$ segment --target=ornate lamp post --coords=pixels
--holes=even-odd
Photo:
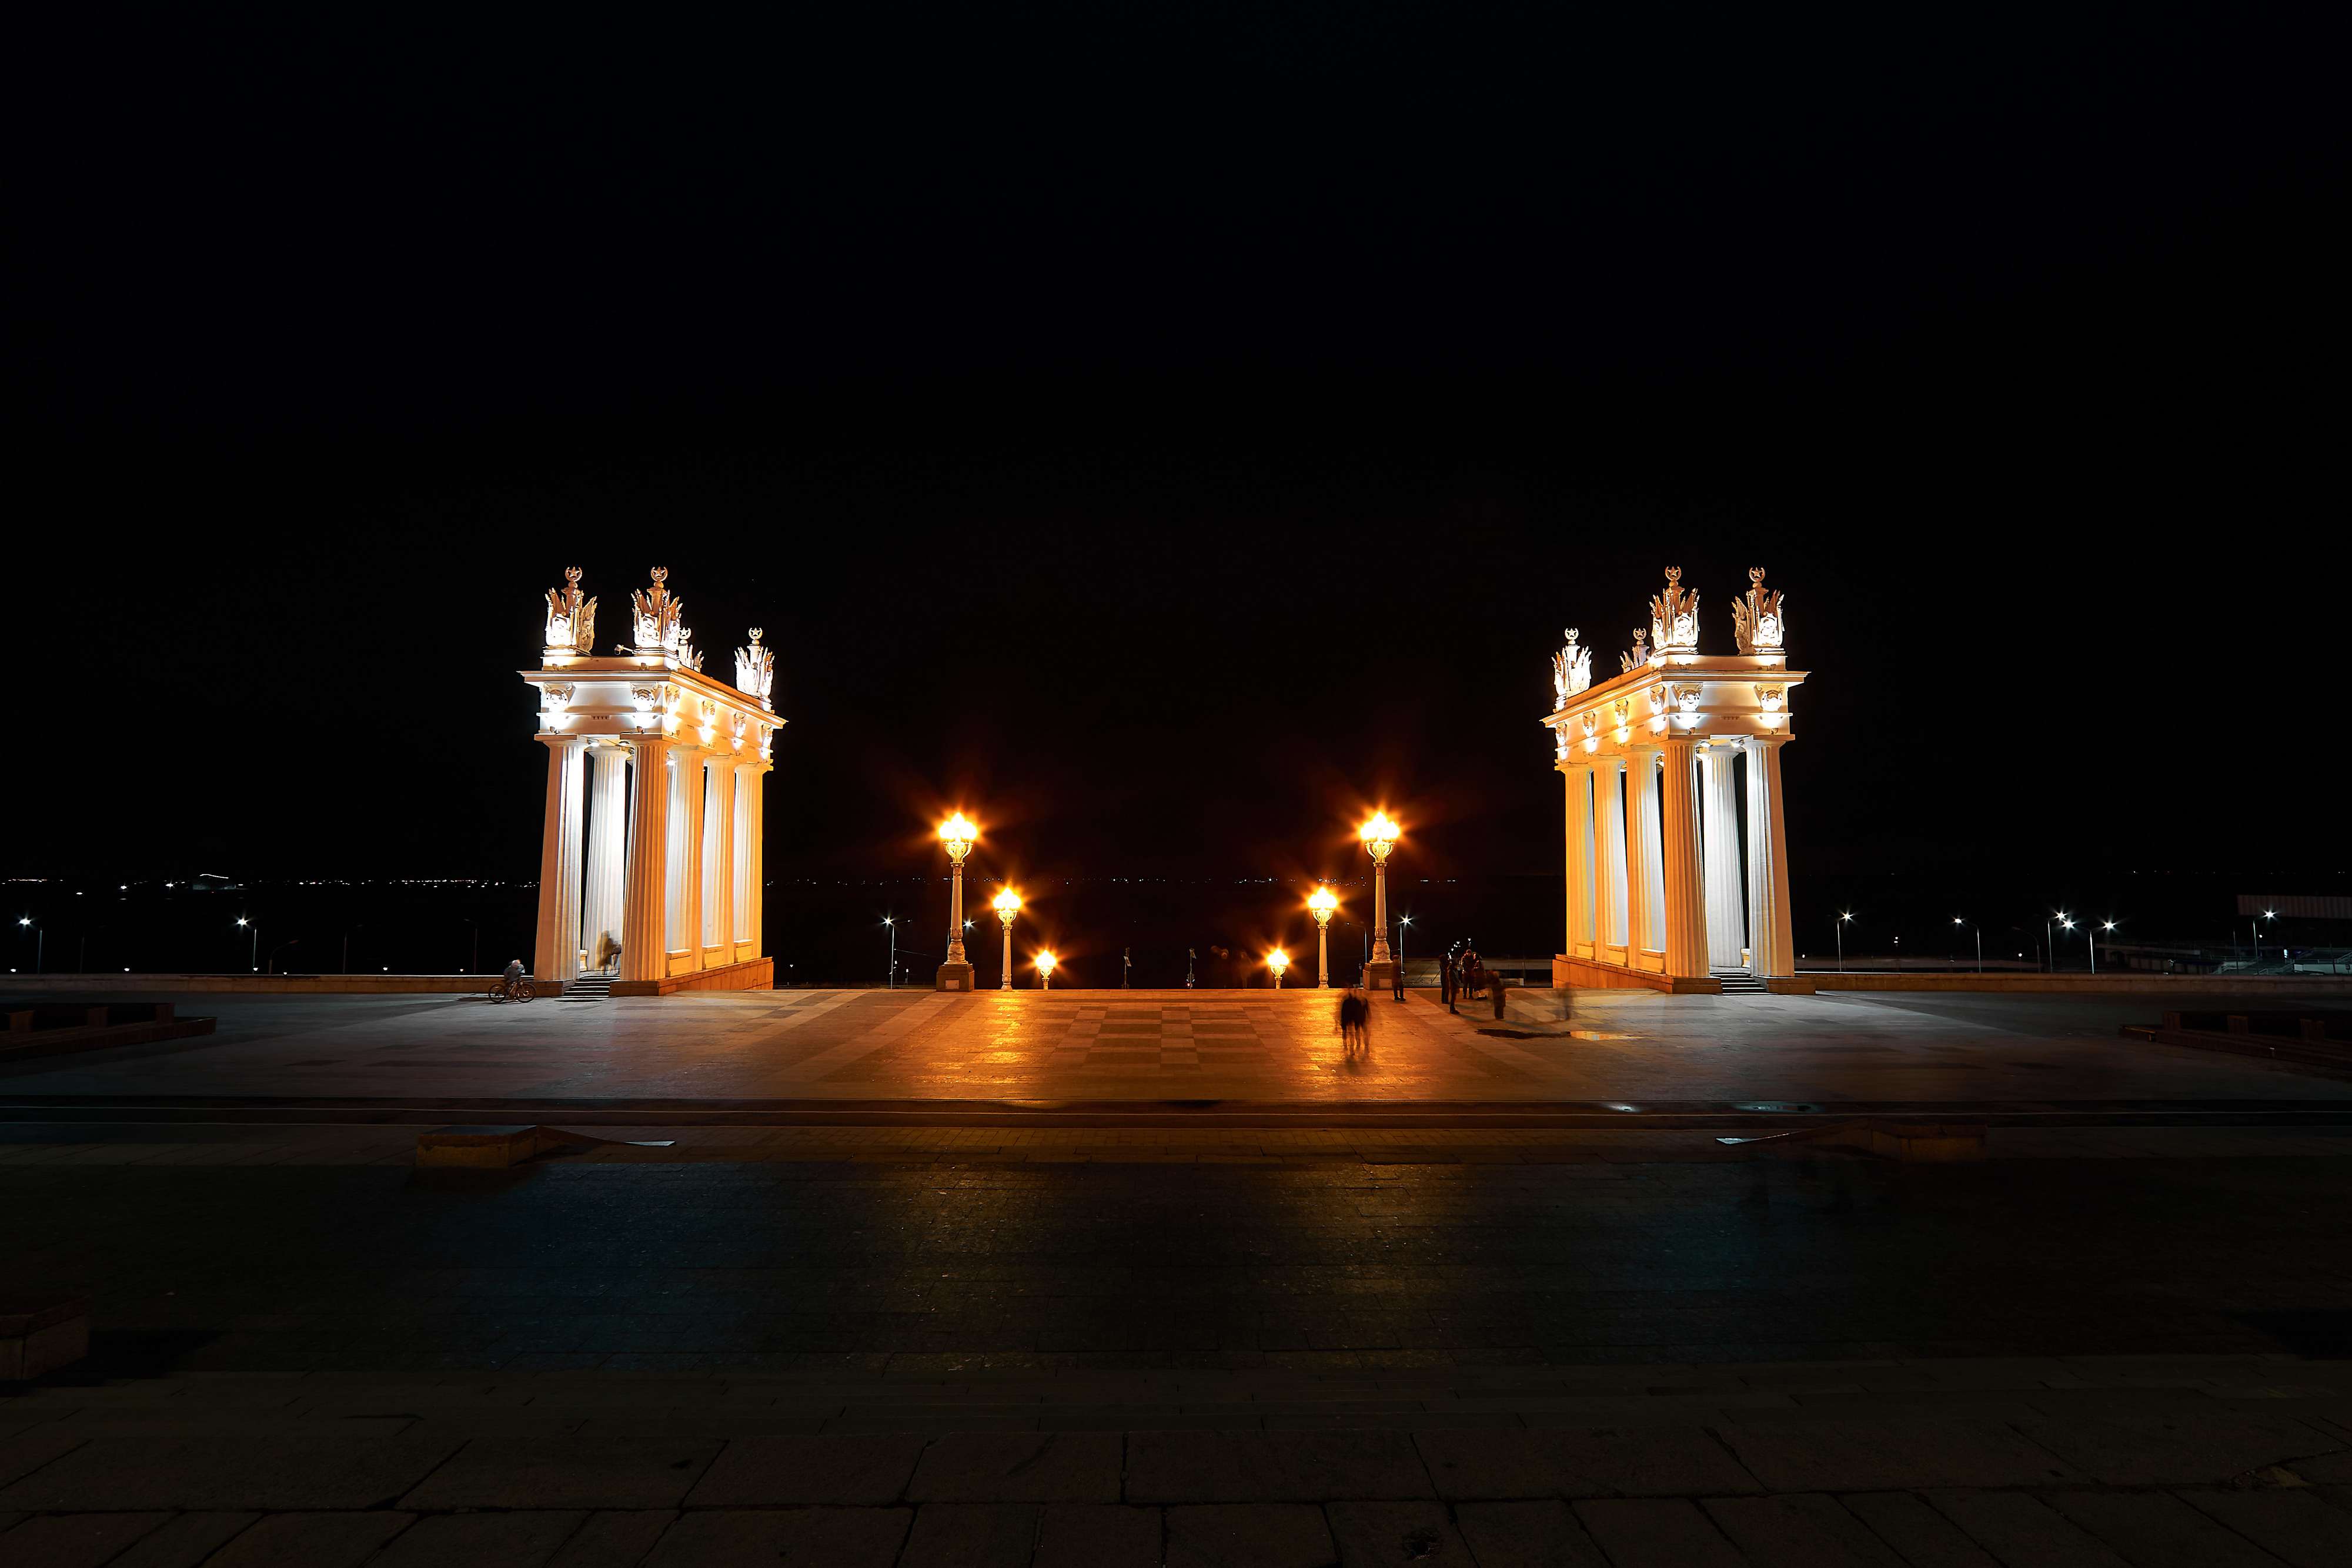
[[[935,989],[945,991],[971,991],[974,974],[966,956],[962,935],[961,873],[964,861],[978,838],[978,827],[959,811],[938,827],[938,833],[951,862],[951,906],[949,923],[950,936],[946,960],[935,974]]]
[[[1056,956],[1050,949],[1040,951],[1034,961],[1041,977],[1041,988],[1050,990],[1051,977],[1058,962]]]
[[[1277,990],[1281,989],[1282,980],[1289,962],[1286,953],[1279,947],[1269,952],[1265,961],[1272,974],[1274,988]]]
[[[1013,989],[1011,933],[1014,918],[1024,904],[1021,895],[1008,886],[1003,889],[992,901],[992,906],[1003,923],[1003,954],[1000,989]]]
[[[1330,988],[1328,950],[1328,929],[1329,922],[1338,906],[1338,900],[1327,886],[1319,885],[1306,902],[1318,924],[1318,988]]]
[[[1363,978],[1367,989],[1379,989],[1392,985],[1394,963],[1389,947],[1385,910],[1385,863],[1402,830],[1382,811],[1379,811],[1359,828],[1359,836],[1375,863],[1375,903],[1370,956],[1366,965]]]

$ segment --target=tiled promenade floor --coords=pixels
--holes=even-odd
[[[94,1350],[81,1368],[0,1392],[0,1565],[151,1568],[821,1564],[827,1568],[1424,1565],[1455,1568],[2327,1564],[2352,1563],[2352,1124],[1994,1124],[1981,1164],[1912,1166],[1807,1144],[1721,1144],[1714,1127],[1440,1125],[599,1125],[615,1144],[500,1173],[415,1169],[415,1126],[145,1121],[0,1120],[0,1281],[91,1298]],[[13,1070],[0,1100],[90,1095],[689,1099],[1586,1100],[2352,1104],[2347,1082],[2115,1038],[2157,1003],[2000,998],[1578,998],[1577,1035],[1488,1035],[1423,1003],[1382,1004],[1369,1063],[1342,1058],[1318,997],[878,995],[865,991],[504,1009],[409,998],[223,999],[214,1041]]]
[[[682,994],[669,998],[494,1006],[483,1000],[387,997],[186,998],[185,1009],[220,1017],[215,1037],[0,1070],[0,1099],[20,1103],[58,1095],[403,1097],[682,1101],[913,1100],[1339,1103],[1594,1100],[1926,1102],[2261,1099],[2352,1103],[2352,1079],[2287,1071],[2255,1060],[2120,1040],[2118,1024],[2156,1019],[2163,998],[1862,995],[1705,998],[1618,991],[1577,993],[1573,1018],[1556,1033],[1498,1029],[1490,1015],[1451,1017],[1427,998],[1377,1004],[1371,1050],[1353,1059],[1339,1050],[1329,998],[1307,992],[898,993],[866,991]]]
[[[2352,1376],[2342,1364],[2275,1358],[2097,1358],[1550,1369],[1543,1375],[1229,1382],[1171,1374],[1148,1386],[1090,1376],[933,1388],[824,1379],[542,1376],[184,1379],[50,1387],[0,1403],[0,1559],[17,1568],[109,1563],[132,1568],[486,1564],[541,1568],[782,1563],[848,1568],[1381,1568],[1431,1563],[1465,1568],[1760,1568],[2127,1565],[2131,1568],[2338,1568],[2352,1558]]]

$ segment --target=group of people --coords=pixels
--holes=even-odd
[[[1451,955],[1445,962],[1443,983],[1449,1006],[1457,996],[1475,999],[1486,989],[1488,980],[1482,956],[1473,945],[1465,944],[1458,954]]]

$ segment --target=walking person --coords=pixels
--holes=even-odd
[[[1352,1057],[1360,1048],[1369,1048],[1369,1008],[1367,999],[1352,985],[1341,997],[1338,1009],[1338,1027],[1343,1040],[1343,1054]]]

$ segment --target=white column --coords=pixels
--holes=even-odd
[[[751,795],[751,850],[749,861],[751,904],[751,931],[754,956],[766,956],[764,939],[764,779],[771,768],[763,763],[753,769],[749,780]]]
[[[704,819],[706,794],[706,757],[699,749],[679,747],[673,753],[676,841],[673,847],[681,862],[676,872],[677,903],[672,910],[670,948],[673,966],[679,973],[702,968],[701,950],[704,916]]]
[[[607,743],[593,747],[585,899],[582,946],[588,951],[590,966],[596,965],[596,950],[606,934],[619,943],[624,921],[624,875],[626,860],[627,753],[620,747]]]
[[[1662,831],[1662,909],[1666,974],[1676,977],[1703,977],[1708,972],[1697,793],[1695,785],[1696,743],[1687,737],[1670,737],[1664,743],[1661,781]]]
[[[1593,771],[1597,814],[1596,859],[1598,920],[1597,942],[1629,948],[1629,903],[1623,786],[1625,758],[1613,754],[1601,758]]]
[[[731,759],[722,754],[709,758],[707,799],[702,819],[703,901],[702,920],[695,926],[697,942],[705,949],[717,948],[729,941],[731,925],[734,768]],[[705,958],[705,963],[726,963],[729,957]]]
[[[1632,945],[1637,951],[1663,953],[1664,897],[1659,823],[1658,748],[1649,747],[1634,749],[1628,758],[1628,821],[1627,829]]]
[[[1009,990],[1013,988],[1013,956],[1011,944],[1012,921],[1003,919],[1003,968],[1001,974],[1000,989]]]
[[[1751,737],[1746,741],[1748,761],[1749,934],[1754,955],[1753,973],[1767,977],[1787,977],[1793,974],[1793,950],[1779,749],[1784,742],[1778,737]]]
[[[755,801],[758,794],[758,764],[754,761],[739,761],[736,766],[733,799],[735,814],[732,864],[733,890],[730,906],[731,917],[730,946],[754,939],[756,921],[751,885],[757,875]]]
[[[1593,768],[1582,759],[1570,759],[1559,765],[1565,783],[1565,861],[1566,883],[1565,952],[1568,956],[1590,957],[1593,955],[1595,902],[1592,873]]]
[[[535,982],[561,988],[576,977],[581,914],[585,741],[577,737],[546,737],[549,768],[533,972]]]
[[[1727,742],[1716,741],[1700,747],[1704,873],[1709,969],[1736,969],[1741,967],[1746,940],[1733,753]]]
[[[1318,988],[1332,988],[1328,969],[1328,921],[1318,921]]]
[[[663,815],[667,847],[665,899],[666,916],[663,946],[666,953],[682,946],[681,929],[686,903],[682,883],[688,861],[688,836],[683,821],[685,790],[681,777],[683,748],[673,747],[667,750]]]
[[[635,740],[633,749],[634,789],[629,817],[621,975],[625,980],[656,981],[666,974],[668,822],[671,791],[667,757],[669,743],[656,737]]]

